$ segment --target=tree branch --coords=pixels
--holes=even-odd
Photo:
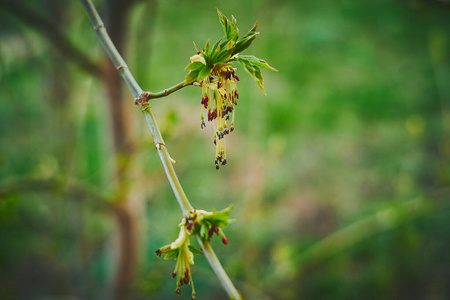
[[[64,35],[59,26],[40,14],[32,10],[24,3],[18,1],[0,0],[0,7],[25,23],[26,23],[32,28],[43,33],[43,36],[47,38],[68,58],[79,65],[82,69],[91,74],[99,77],[101,74],[101,70],[100,65],[94,62],[82,52]]]
[[[90,18],[96,32],[105,50],[119,72],[135,99],[146,99],[144,95],[148,93],[143,91],[134,78],[125,62],[118,52],[106,31],[106,29],[96,9],[90,0],[80,0],[85,8]],[[155,118],[149,106],[142,110],[150,131],[153,137],[156,148],[168,179],[180,207],[184,216],[187,216],[187,212],[193,209],[186,196],[174,170],[169,153],[162,137]],[[234,286],[218,260],[214,252],[209,243],[199,241],[202,247],[204,254],[213,270],[230,298],[231,299],[242,299],[241,295]],[[171,88],[172,92],[186,86],[183,82]],[[163,91],[155,94],[161,97],[168,93]]]
[[[0,183],[0,200],[4,200],[8,195],[13,194],[39,190],[56,192],[59,191],[66,191],[72,196],[82,198],[89,198],[95,200],[91,203],[98,207],[116,212],[116,210],[110,198],[97,191],[91,187],[86,186],[79,182],[73,180],[67,181],[57,178],[42,179],[36,178],[16,178],[14,179],[5,180]]]
[[[167,96],[172,93],[187,86],[192,85],[193,85],[193,81],[192,83],[186,83],[186,81],[182,81],[176,85],[162,91],[154,93],[150,92],[147,92],[149,96],[149,99],[160,98]]]

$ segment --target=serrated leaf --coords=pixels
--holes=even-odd
[[[214,54],[217,50],[219,46],[221,41],[222,41],[223,37],[219,39],[213,46],[211,50],[211,53]]]
[[[228,225],[229,221],[229,216],[233,206],[231,204],[230,206],[223,210],[219,211],[214,211],[212,215],[206,216],[203,218],[206,220],[211,224],[220,228],[222,228]]]
[[[205,46],[205,52],[208,53],[209,53],[210,44],[210,40],[208,40]]]
[[[218,13],[219,19],[219,20],[222,26],[224,32],[227,39],[232,39],[234,43],[238,38],[239,31],[237,27],[237,22],[235,18],[233,16],[231,23],[230,21],[217,7],[216,9]]]
[[[264,60],[256,57],[252,55],[240,55],[239,54],[238,59],[245,60],[254,65],[256,65],[270,70],[277,71],[279,71],[278,70],[272,67]]]
[[[196,80],[199,80],[209,75],[211,72],[210,68],[205,65],[203,65],[203,67],[200,71],[198,75]]]
[[[228,22],[229,22],[227,17],[217,8],[216,9],[218,14],[219,20],[222,26],[224,32],[227,37],[228,34]]]
[[[199,62],[192,62],[194,63],[190,63],[185,69],[186,72],[188,70],[193,71],[202,69],[205,65],[203,63]]]
[[[171,259],[173,259],[171,258],[176,259],[179,253],[179,249],[177,247],[176,249],[172,249],[168,250],[165,254],[166,254],[164,258],[166,260]]]
[[[242,52],[243,51],[250,46],[253,41],[259,34],[260,33],[256,31],[258,25],[258,21],[256,21],[254,25],[236,44],[233,52],[231,55]]]
[[[217,55],[214,59],[214,64],[222,63],[228,61],[226,60],[230,57],[232,50],[232,49],[229,50],[225,49],[223,50],[217,54]]]
[[[198,249],[194,246],[193,245],[189,245],[188,247],[192,253],[193,252],[194,254],[198,254],[203,255],[204,253],[202,251]]]
[[[185,80],[187,84],[191,83],[197,80],[198,76],[200,72],[200,70],[198,69],[191,71],[186,75]]]
[[[238,57],[238,60],[243,66],[246,71],[253,77],[255,81],[258,85],[264,94],[266,94],[264,89],[263,82],[263,78],[260,70],[258,66],[252,64],[245,60],[239,59]]]
[[[238,38],[239,34],[239,30],[237,26],[237,20],[232,15],[232,22],[229,23],[230,27],[230,36],[226,37],[229,38],[234,41],[235,43]]]
[[[241,52],[248,48],[256,38],[257,37],[258,37],[260,33],[258,32],[254,32],[249,35],[247,35],[237,42],[231,55],[233,55]]]

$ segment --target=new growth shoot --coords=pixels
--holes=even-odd
[[[186,68],[189,72],[186,77],[186,84],[194,84],[202,87],[201,112],[201,128],[206,128],[205,117],[207,113],[207,121],[212,122],[214,130],[213,142],[215,146],[215,168],[220,169],[219,164],[227,165],[225,137],[234,130],[235,110],[239,96],[237,89],[237,82],[239,82],[239,78],[236,73],[238,69],[233,67],[234,62],[240,63],[243,67],[254,79],[264,94],[263,78],[259,67],[277,71],[265,61],[252,55],[242,55],[241,52],[247,49],[253,41],[260,33],[256,31],[258,22],[240,39],[236,20],[233,16],[231,21],[222,13],[217,9],[218,14],[225,36],[220,39],[213,45],[208,41],[203,49],[200,52],[194,44],[197,53],[190,58],[191,62]]]

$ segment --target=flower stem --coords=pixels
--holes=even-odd
[[[241,300],[242,296],[235,287],[219,261],[209,242],[204,241],[197,235],[196,237],[199,244],[200,244],[204,254],[207,260],[214,272],[218,278],[222,286],[225,290],[229,296],[230,300]]]
[[[186,83],[186,81],[182,81],[176,85],[162,91],[155,93],[150,93],[150,99],[157,98],[161,98],[167,96],[172,93],[180,89],[193,84],[193,82],[189,83]]]
[[[91,0],[80,0],[89,16],[96,32],[105,50],[119,72],[135,99],[139,99],[144,92],[138,84],[129,70],[128,67],[111,40],[101,19]],[[193,209],[186,196],[174,170],[169,153],[163,139],[155,118],[149,106],[143,112],[145,118],[149,129],[153,137],[156,148],[168,179],[180,207],[184,216],[187,216],[187,212]],[[243,299],[229,278],[212,249],[209,243],[205,243],[198,238],[208,262],[218,277],[220,282],[230,298],[231,299]],[[152,98],[158,98],[166,96],[188,85],[184,81],[161,92],[150,94]]]

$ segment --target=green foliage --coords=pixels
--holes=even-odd
[[[251,27],[257,17],[264,28],[254,53],[280,69],[280,73],[267,72],[265,83],[269,95],[262,97],[250,81],[240,80],[239,91],[247,99],[239,103],[236,113],[238,128],[229,139],[228,167],[217,173],[206,158],[213,147],[210,139],[199,133],[196,121],[199,89],[193,86],[151,103],[183,186],[193,205],[212,211],[234,203],[233,216],[238,221],[227,229],[230,247],[215,247],[216,254],[247,299],[359,300],[364,299],[450,299],[450,211],[448,187],[450,180],[448,109],[450,90],[450,17],[444,3],[434,7],[431,1],[283,1],[231,1],[220,3],[222,11],[233,13],[242,25]],[[123,186],[133,186],[133,200],[143,197],[142,202],[136,201],[141,247],[133,291],[138,299],[185,299],[174,294],[174,282],[170,280],[173,264],[154,255],[155,247],[168,243],[168,236],[176,237],[180,213],[154,148],[154,143],[140,119],[140,110],[132,107],[130,94],[124,92],[123,107],[130,110],[128,123],[139,138],[131,140],[131,152],[120,161],[133,167],[133,175],[120,185],[112,176],[112,124],[100,81],[81,71],[41,35],[6,12],[1,10],[0,59],[0,171],[2,184],[12,179],[63,176],[64,182],[81,181],[117,198]],[[115,215],[95,205],[95,199],[68,192],[65,182],[53,189],[22,186],[12,194],[0,194],[0,299],[66,298],[72,294],[81,299],[104,299],[112,289],[117,240]],[[179,2],[159,1],[156,13],[148,1],[142,1],[131,11],[126,54],[131,72],[139,71],[143,88],[159,91],[178,81],[185,59],[180,53],[190,53],[192,38],[220,38],[210,32],[218,23],[211,13],[217,4],[210,1]],[[78,1],[54,1],[65,8],[61,24],[70,38],[95,59],[104,55],[87,21]],[[193,271],[197,293],[204,299],[222,299],[224,295],[203,257],[197,255]],[[421,213],[401,212],[401,224],[389,220],[382,212],[392,207],[399,208],[419,195],[432,209]],[[337,233],[347,247],[338,252],[341,242],[327,244],[316,253],[310,251]],[[354,227],[368,218],[376,219],[378,226]],[[304,260],[306,253],[315,258],[313,266]],[[212,238],[213,247],[220,244],[220,239]]]
[[[254,40],[260,34],[256,30],[258,22],[238,41],[239,31],[237,25],[237,21],[233,15],[231,21],[217,8],[219,19],[222,26],[225,36],[221,38],[211,47],[209,39],[203,50],[199,51],[191,59],[192,62],[184,69],[190,71],[186,76],[185,80],[189,83],[196,81],[200,81],[207,76],[210,76],[211,72],[215,65],[224,64],[236,61],[240,63],[244,68],[253,78],[264,94],[263,78],[259,67],[263,67],[270,70],[277,71],[276,69],[270,66],[262,59],[257,58],[251,55],[241,55],[240,53],[248,48]]]

